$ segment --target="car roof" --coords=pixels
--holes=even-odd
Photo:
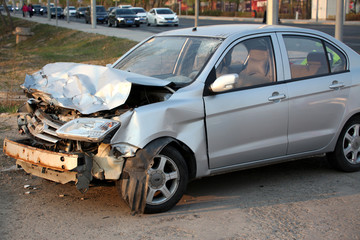
[[[163,10],[161,9],[168,10],[172,10],[169,8],[152,8],[155,10]]]
[[[226,24],[228,25],[223,25],[201,26],[197,27],[195,31],[192,30],[195,28],[187,28],[159,33],[157,36],[189,36],[212,37],[227,38],[233,35],[249,35],[258,33],[262,33],[284,31],[289,31],[293,32],[295,31],[303,33],[312,33],[318,35],[325,36],[320,32],[315,30],[293,27],[277,25],[253,24]]]

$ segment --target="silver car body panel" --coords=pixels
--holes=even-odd
[[[54,63],[46,65],[39,71],[31,75],[27,75],[24,83],[22,87],[36,96],[40,96],[49,103],[59,106],[71,109],[75,109],[84,114],[88,114],[104,110],[109,110],[124,104],[130,93],[132,83],[141,85],[156,86],[165,86],[169,84],[167,81],[118,70],[110,67],[97,66],[77,63]]]
[[[223,26],[200,27],[195,31],[184,29],[160,33],[156,36],[189,36],[216,37],[224,39],[219,47],[194,83],[175,92],[168,101],[138,108],[128,116],[127,128],[120,128],[118,133],[112,139],[112,143],[125,141],[141,148],[149,142],[161,137],[168,136],[181,140],[193,151],[196,158],[197,172],[195,176],[199,177],[274,163],[333,151],[338,136],[342,127],[353,114],[360,111],[360,102],[348,102],[347,98],[359,91],[359,80],[354,82],[349,73],[334,74],[317,78],[320,83],[313,88],[305,84],[313,78],[296,82],[285,82],[291,78],[288,62],[281,35],[275,32],[290,34],[313,36],[324,40],[341,49],[346,51],[351,63],[359,68],[359,56],[344,44],[331,37],[318,31],[281,26],[255,25],[239,25],[235,27],[239,30],[234,32],[234,25]],[[201,122],[201,114],[197,115],[198,120],[191,120],[192,114],[187,113],[186,119],[174,119],[171,115],[184,117],[184,114],[177,115],[169,114],[177,104],[176,113],[183,113],[191,108],[184,106],[194,106],[193,111],[202,111],[198,95],[203,89],[203,84],[214,67],[218,66],[221,59],[235,43],[248,38],[268,35],[272,37],[276,62],[277,84],[267,86],[204,97],[206,113],[206,125]],[[314,126],[304,126],[301,122],[313,117],[308,115],[302,116],[296,109],[305,111],[305,107],[300,99],[306,96],[311,96],[307,106],[318,107],[314,112]],[[288,97],[276,104],[267,100],[274,92],[283,93]],[[339,91],[332,91],[329,87],[334,79],[345,83],[346,87]],[[338,119],[331,119],[327,124],[321,124],[321,116],[327,113],[336,115]],[[235,116],[241,119],[241,127],[231,121]],[[204,132],[201,128],[206,126],[208,146],[204,142]],[[183,105],[186,109],[179,109],[180,103],[174,99],[188,102]],[[186,122],[191,122],[197,127],[187,128]],[[145,129],[135,129],[135,126],[150,126]],[[326,107],[322,110],[320,103],[327,103]],[[314,141],[308,141],[313,135],[317,136]],[[301,130],[306,131],[306,135],[298,134]],[[315,126],[320,126],[320,131],[315,131]],[[135,135],[128,134],[135,130]],[[238,98],[237,102],[233,101],[234,97]],[[295,123],[288,123],[289,119]],[[208,147],[208,161],[206,155]],[[142,120],[142,115],[147,117]],[[286,136],[289,130],[290,136]],[[352,96],[353,101],[357,98]]]

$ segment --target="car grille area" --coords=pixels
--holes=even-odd
[[[64,124],[60,121],[54,120],[43,111],[41,109],[37,109],[32,115],[28,114],[19,116],[18,121],[19,130],[21,133],[25,133],[31,136],[49,143],[53,144],[57,143],[60,139],[56,134],[56,130],[60,128]]]

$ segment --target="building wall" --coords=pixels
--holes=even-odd
[[[325,20],[331,16],[332,17],[336,16],[336,12],[337,0],[312,0],[312,12],[311,17],[312,19],[316,19],[316,11],[318,8],[318,20]],[[345,8],[345,13],[349,13],[350,11],[349,4],[349,0],[345,0],[345,5],[344,10]],[[360,5],[360,1],[358,0],[356,0],[358,4],[359,5]],[[317,9],[317,5],[318,3],[318,7]]]

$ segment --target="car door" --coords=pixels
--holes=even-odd
[[[276,38],[274,34],[266,34],[239,40],[231,45],[216,65],[216,78],[234,73],[239,75],[238,80],[230,91],[215,93],[204,96],[209,163],[211,169],[219,168],[259,161],[286,155],[287,141],[288,103],[286,99],[287,93],[286,84],[282,84],[282,65]],[[265,64],[262,58],[267,58],[269,65]],[[264,79],[264,69],[268,70]]]
[[[347,103],[351,82],[351,76],[347,69],[347,61],[346,56],[341,50],[331,43],[317,36],[284,33],[284,34],[279,33],[279,39],[284,43],[280,45],[284,54],[283,58],[286,59],[286,66],[285,70],[287,81],[289,107],[289,125],[288,134],[289,144],[287,154],[291,155],[308,152],[319,151],[327,146],[334,137],[340,126]]]
[[[155,15],[155,11],[156,10],[152,9],[148,12],[147,17],[148,15],[148,23],[154,23]]]

